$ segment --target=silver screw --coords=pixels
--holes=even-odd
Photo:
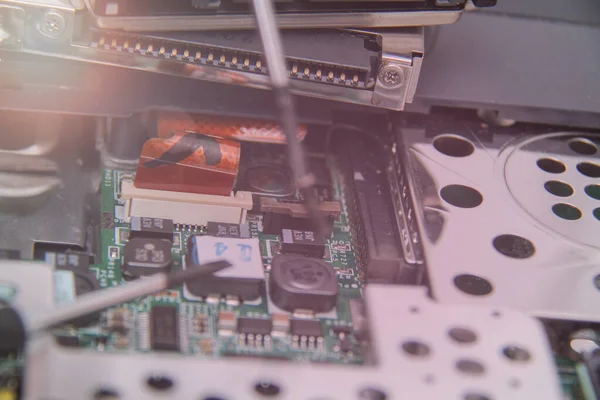
[[[39,26],[40,32],[46,36],[53,38],[57,38],[61,36],[65,33],[67,24],[65,19],[63,15],[56,11],[47,11],[43,16],[41,22]]]
[[[379,79],[383,85],[390,88],[397,87],[402,85],[404,81],[404,72],[402,68],[396,64],[390,63],[383,66],[380,70],[379,75]]]

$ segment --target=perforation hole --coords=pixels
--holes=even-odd
[[[433,142],[433,146],[441,153],[451,157],[466,157],[470,155],[474,152],[474,148],[473,144],[469,141],[463,138],[457,136],[447,135],[442,135],[435,138]]]
[[[170,378],[166,376],[158,375],[154,375],[149,377],[146,382],[149,387],[155,390],[162,391],[166,391],[171,389],[174,385],[174,381]]]
[[[408,354],[412,356],[419,357],[424,357],[430,354],[430,349],[428,345],[419,341],[411,340],[412,341],[407,341],[402,344],[402,349]]]
[[[560,218],[565,220],[574,221],[580,219],[583,215],[580,209],[572,205],[564,203],[558,203],[560,204],[555,204],[552,208],[553,213]]]
[[[485,372],[485,368],[483,364],[475,360],[467,359],[461,359],[456,362],[455,366],[460,372],[471,375],[480,375]]]
[[[593,185],[589,185],[585,187],[585,193],[590,197],[597,200],[600,200],[600,185],[594,184]]]
[[[492,242],[495,249],[500,253],[508,257],[518,259],[524,259],[529,258],[535,254],[535,248],[532,242],[523,237],[511,234],[504,234],[495,237]]]
[[[595,154],[598,150],[595,144],[591,141],[587,139],[581,138],[577,138],[569,141],[569,148],[576,153],[583,155],[591,155]]]
[[[384,392],[378,389],[374,388],[365,388],[365,389],[360,390],[358,399],[361,400],[387,400],[388,398],[387,394]]]
[[[449,330],[448,335],[456,342],[462,344],[468,344],[476,342],[478,336],[472,330],[464,328],[453,328]]]
[[[281,388],[276,384],[272,382],[268,381],[260,381],[254,385],[255,392],[265,397],[274,397],[280,394]]]
[[[468,393],[464,396],[464,400],[492,400],[492,398],[486,395],[479,393]]]
[[[441,198],[448,203],[456,207],[463,208],[474,208],[480,205],[483,201],[483,197],[480,192],[470,187],[462,185],[455,185],[447,185],[441,189],[440,194]]]
[[[531,359],[531,355],[528,350],[518,346],[505,346],[502,351],[505,356],[509,359],[516,362],[526,362]]]
[[[600,165],[588,162],[582,162],[577,165],[577,170],[583,175],[592,178],[600,178]]]
[[[94,393],[93,400],[120,400],[121,398],[118,392],[112,389],[102,388],[101,388]]]
[[[542,158],[537,161],[538,167],[547,173],[558,174],[562,173],[566,171],[566,166],[561,162],[557,160],[549,158]]]
[[[552,180],[554,181],[548,181],[543,185],[546,191],[555,196],[560,197],[568,197],[574,194],[574,190],[569,184],[562,182]]]
[[[454,283],[457,288],[461,291],[467,294],[474,296],[484,296],[489,294],[493,292],[493,287],[491,283],[486,279],[475,275],[469,274],[463,274],[457,275],[454,279]]]

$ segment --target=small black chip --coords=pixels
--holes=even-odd
[[[150,316],[150,320],[151,330],[150,334],[151,342],[151,347],[153,350],[176,351],[180,351],[179,337],[180,339],[179,326],[179,320],[178,311],[175,307],[169,306],[155,306],[151,309]]]
[[[131,238],[124,247],[124,262],[122,267],[130,276],[135,277],[151,275],[157,273],[169,271],[172,263],[172,253],[171,255],[172,242],[165,239],[139,238]]]
[[[305,336],[319,337],[323,336],[321,322],[314,320],[293,319],[289,322],[291,323],[290,328],[292,335]]]
[[[221,237],[240,238],[250,238],[249,224],[236,224],[230,223],[212,222],[208,222],[206,228],[206,233],[211,236]]]
[[[319,237],[315,232],[310,231],[286,229],[282,229],[281,236],[281,254],[300,254],[308,257],[323,258],[325,250],[325,243],[323,237]]]
[[[272,321],[269,319],[262,319],[254,318],[242,317],[237,319],[237,330],[239,333],[259,335],[267,335],[271,333],[272,327]]]
[[[130,228],[130,238],[140,237],[173,240],[174,224],[172,220],[168,219],[141,217],[131,217]]]

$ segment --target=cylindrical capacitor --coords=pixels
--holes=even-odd
[[[283,130],[279,124],[274,122],[248,118],[229,117],[198,114],[192,114],[176,111],[161,111],[156,111],[157,121],[158,137],[168,137],[171,133],[180,131],[200,133],[225,138],[256,142],[285,144],[286,140]],[[305,137],[307,133],[307,129],[305,125],[299,125],[297,135],[298,138],[301,142]]]
[[[240,157],[240,143],[236,141],[223,139],[197,133],[178,132],[167,138],[157,138],[148,140],[144,145],[139,162],[134,184],[138,188],[230,196],[239,167]]]

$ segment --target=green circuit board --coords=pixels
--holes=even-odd
[[[238,303],[234,300],[222,298],[192,298],[180,287],[122,305],[107,313],[120,312],[131,319],[131,330],[126,333],[110,332],[103,328],[102,322],[97,326],[81,328],[77,331],[80,343],[86,347],[92,347],[102,351],[151,351],[149,325],[149,314],[152,307],[167,305],[177,307],[179,320],[180,350],[182,354],[216,357],[223,356],[257,356],[296,360],[347,363],[361,363],[363,359],[359,341],[350,335],[347,339],[352,340],[352,351],[339,351],[340,336],[332,332],[331,327],[352,327],[350,303],[353,299],[362,299],[362,286],[360,271],[353,249],[351,232],[346,211],[342,184],[331,159],[331,163],[334,198],[341,200],[343,211],[340,217],[334,224],[334,233],[326,242],[324,260],[332,265],[336,271],[339,290],[337,305],[333,311],[313,316],[322,323],[323,336],[310,345],[301,346],[291,334],[268,337],[270,341],[250,344],[241,340],[235,332],[224,334],[219,328],[219,314],[223,312],[234,313],[238,317],[271,318],[273,309],[267,294],[257,301]],[[133,179],[133,173],[119,170],[105,169],[101,186],[101,243],[103,262],[92,266],[102,287],[116,286],[125,282],[121,267],[124,247],[129,235],[129,225],[124,219],[124,204],[119,195],[121,179]],[[259,238],[262,259],[267,281],[271,260],[279,251],[279,235],[268,235],[261,232],[262,215],[249,214],[247,220],[252,238]],[[205,234],[205,227],[176,224],[172,250],[172,269],[182,268],[182,257],[186,254],[188,237]]]

